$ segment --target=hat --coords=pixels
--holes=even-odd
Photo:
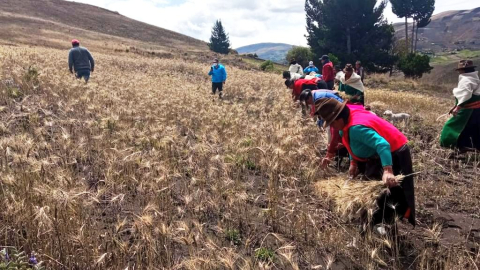
[[[314,66],[314,65],[313,61],[310,61],[309,64],[309,66]]]
[[[346,105],[346,102],[341,103],[335,99],[331,98],[319,98],[315,103],[315,114],[317,115],[325,121],[325,126],[329,126],[340,114]]]
[[[74,39],[71,41],[72,45],[80,44],[79,40],[75,39]]]
[[[322,60],[329,60],[329,59],[328,55],[324,55],[319,59]]]
[[[461,70],[469,68],[475,68],[477,67],[473,65],[473,61],[471,60],[461,60],[458,64],[458,68],[455,70]]]
[[[348,72],[354,71],[354,69],[352,65],[353,64],[346,64],[344,71],[345,72],[349,71]]]
[[[213,63],[219,63],[218,57],[217,59],[216,57],[213,61]]]

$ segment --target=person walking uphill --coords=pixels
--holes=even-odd
[[[334,85],[335,75],[333,63],[330,61],[328,56],[327,55],[323,55],[320,59],[323,65],[322,72],[323,79],[327,84],[329,90],[334,90]]]
[[[457,148],[462,152],[476,149],[480,151],[480,81],[478,71],[475,71],[476,66],[473,65],[473,61],[469,60],[463,60],[458,63],[459,80],[458,87],[452,90],[457,102],[450,112],[453,116],[445,125],[442,131],[440,142],[442,147]]]
[[[384,221],[389,224],[393,224],[397,215],[400,219],[407,218],[411,224],[415,226],[415,203],[412,161],[407,139],[400,131],[387,121],[365,110],[360,106],[349,106],[334,99],[318,99],[315,104],[316,114],[324,120],[325,124],[339,130],[342,137],[342,143],[347,149],[352,159],[350,166],[349,173],[352,178],[357,177],[362,171],[367,177],[374,178],[380,177],[391,192],[383,194],[377,199],[378,210],[374,213],[371,225],[375,225]],[[406,176],[399,185],[394,174]]]
[[[212,76],[211,81],[212,79],[212,94],[215,95],[217,90],[219,91],[219,98],[221,99],[223,95],[223,86],[225,83],[227,78],[227,74],[226,70],[224,66],[220,64],[218,59],[214,59],[213,64],[211,67],[210,71],[207,75]]]
[[[78,79],[84,78],[85,82],[89,82],[90,74],[94,71],[95,63],[93,57],[87,49],[83,47],[80,47],[80,42],[74,38],[72,41],[72,49],[70,50],[68,59],[69,65],[69,69],[71,73],[75,72]]]

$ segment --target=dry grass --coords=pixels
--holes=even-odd
[[[318,192],[314,184],[327,176],[318,168],[319,156],[315,149],[325,144],[313,122],[302,120],[300,110],[293,105],[279,75],[250,72],[228,66],[229,77],[223,102],[211,95],[207,65],[196,62],[184,63],[180,55],[170,59],[161,59],[140,54],[93,52],[98,64],[88,85],[74,79],[68,72],[66,65],[66,51],[46,48],[0,46],[0,120],[0,202],[4,210],[0,214],[0,245],[14,246],[27,252],[35,251],[49,269],[326,269],[345,268],[440,269],[444,266],[455,266],[447,269],[469,269],[478,256],[464,245],[457,247],[435,245],[404,230],[408,238],[402,243],[413,243],[397,253],[372,239],[358,240],[355,248],[348,245],[357,236],[354,224],[345,223],[334,210],[331,199]],[[417,171],[422,173],[416,178],[421,232],[431,229],[428,211],[431,206],[478,215],[479,187],[474,160],[463,163],[446,161],[449,152],[436,147],[435,135],[442,124],[428,121],[448,108],[447,102],[438,104],[431,96],[386,90],[368,90],[367,99],[397,110],[413,111],[418,118],[408,130]],[[442,265],[436,262],[440,255],[444,259]],[[261,249],[264,255],[256,254]]]

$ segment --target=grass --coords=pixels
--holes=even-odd
[[[458,62],[459,60],[466,59],[476,58],[480,57],[480,51],[464,50],[460,50],[462,51],[456,52],[455,54],[447,53],[443,54],[439,54],[434,57],[431,58],[431,64],[435,66],[436,65],[445,65],[454,62]]]
[[[460,244],[447,244],[432,215],[432,209],[463,213],[468,216],[480,215],[477,198],[480,194],[478,162],[472,155],[466,162],[448,159],[449,151],[439,148],[437,141],[443,122],[437,121],[438,115],[447,112],[453,100],[435,95],[418,82],[382,77],[370,78],[366,99],[377,113],[385,109],[412,113],[412,125],[403,129],[411,141],[415,171],[419,225],[416,230],[401,227],[402,240],[359,237],[356,222],[346,222],[339,214],[333,198],[318,191],[317,183],[333,177],[344,179],[344,173],[331,175],[318,168],[321,156],[316,149],[324,147],[326,139],[312,121],[304,119],[282,84],[281,75],[241,69],[229,64],[224,101],[210,95],[209,63],[193,61],[186,66],[178,55],[171,59],[124,52],[93,51],[97,66],[88,85],[74,79],[65,66],[65,51],[51,48],[0,46],[0,159],[0,202],[3,209],[0,213],[0,245],[12,246],[29,254],[33,251],[46,269],[269,269],[333,269],[337,268],[376,269],[472,269],[478,258],[478,244],[465,234]],[[13,88],[22,95],[12,95]]]
[[[256,69],[260,69],[261,64],[265,61],[263,60],[255,59],[248,57],[243,57],[242,60],[248,64]],[[287,68],[289,67],[275,63],[274,64],[274,68],[271,72],[273,73],[280,74],[284,71],[289,69]]]

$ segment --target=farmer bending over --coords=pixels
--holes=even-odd
[[[68,59],[69,65],[69,69],[72,74],[75,71],[77,79],[85,78],[84,79],[87,83],[90,77],[90,73],[94,71],[95,62],[89,51],[85,48],[80,46],[80,42],[75,38],[72,42],[72,48],[69,53],[69,57]]]
[[[299,80],[288,79],[284,82],[287,88],[292,90],[292,97],[293,101],[297,101],[299,98],[303,90],[307,90],[307,89],[311,90],[315,90],[319,87],[317,87],[317,83],[318,79],[317,78],[313,78],[308,80],[306,79],[297,79]]]
[[[363,172],[369,178],[381,178],[390,191],[389,195],[384,193],[377,200],[378,209],[373,215],[371,226],[385,221],[390,224],[394,223],[396,215],[401,219],[406,218],[411,224],[415,225],[415,203],[412,161],[407,138],[396,128],[390,123],[358,106],[349,107],[334,99],[320,99],[315,102],[316,114],[324,120],[325,124],[339,130],[342,137],[342,143],[347,149],[351,157],[349,173],[353,179]],[[406,176],[399,184],[394,174]]]
[[[326,90],[304,90],[300,96],[299,100],[303,104],[304,102],[306,106],[311,108],[310,116],[315,117],[315,102],[321,99],[334,99],[338,101],[343,103],[343,100],[341,99],[336,91]],[[341,136],[340,138],[339,130],[329,126],[326,126],[328,142],[327,153],[325,157],[321,163],[322,168],[326,168],[336,156],[340,154],[339,151],[345,148],[343,146],[341,143]],[[323,127],[324,122],[322,119],[318,119],[317,124],[319,128]]]

